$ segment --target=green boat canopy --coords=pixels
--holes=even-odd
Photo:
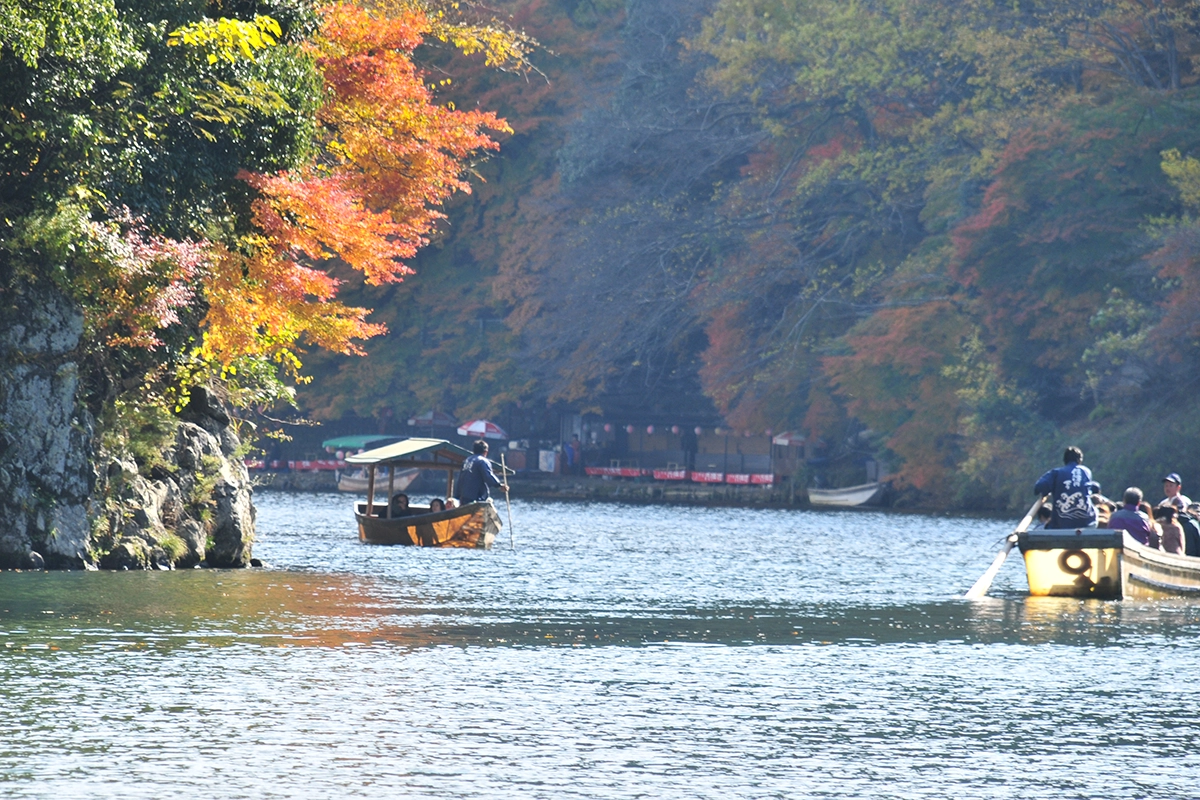
[[[353,450],[374,448],[401,441],[406,437],[391,435],[369,434],[371,435],[353,435],[337,437],[322,442],[322,448],[331,449]]]
[[[346,457],[345,461],[350,464],[371,466],[390,465],[448,470],[461,467],[465,460],[472,455],[471,451],[445,440],[415,437]],[[508,468],[507,473],[514,472]]]

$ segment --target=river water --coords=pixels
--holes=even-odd
[[[1190,798],[1200,796],[1200,604],[1029,599],[1019,558],[1009,559],[985,602],[957,600],[989,563],[1011,521],[881,514],[514,502],[515,550],[505,529],[492,552],[362,546],[357,542],[345,496],[264,494],[258,498],[260,570],[134,573],[0,573],[0,796],[16,798],[394,798],[852,797],[857,798]]]

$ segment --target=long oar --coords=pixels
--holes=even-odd
[[[502,473],[504,476],[504,483],[503,487],[505,492],[506,504],[510,535],[510,549],[515,549],[514,535],[511,512],[511,504],[509,496],[509,487],[508,483],[507,470],[503,453],[501,453],[501,459]]]
[[[986,595],[996,575],[1017,541],[1017,534],[1024,532],[1046,499],[1043,495],[1035,502],[1013,532],[1007,537],[1004,548],[998,553],[990,567],[986,571],[964,595],[964,599],[981,599]]]

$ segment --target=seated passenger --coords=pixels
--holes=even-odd
[[[1189,498],[1181,493],[1181,479],[1178,473],[1171,473],[1163,478],[1163,488],[1165,497],[1159,505],[1170,505],[1174,507],[1179,511],[1186,510],[1191,503]]]
[[[455,498],[451,497],[446,499],[445,504],[446,510],[457,508],[459,505],[459,501]]]
[[[1046,528],[1052,516],[1052,510],[1050,506],[1042,504],[1038,509],[1036,516],[1037,521],[1030,526],[1030,530],[1042,530]]]
[[[392,496],[391,504],[390,515],[393,518],[413,515],[409,506],[409,499],[406,493],[398,492]]]
[[[1143,494],[1139,488],[1129,486],[1124,493],[1124,506],[1112,514],[1108,524],[1109,529],[1127,531],[1136,541],[1147,546],[1152,532],[1152,522],[1138,508],[1138,504],[1142,502]]]
[[[1103,495],[1097,494],[1092,495],[1093,504],[1097,511],[1097,523],[1099,528],[1107,528],[1110,517],[1115,509],[1115,505]]]
[[[1179,555],[1185,555],[1185,545],[1184,530],[1176,521],[1176,508],[1170,505],[1154,508],[1154,516],[1162,531],[1160,548],[1165,552]]]
[[[1156,549],[1161,549],[1161,535],[1162,531],[1161,527],[1154,517],[1153,509],[1148,502],[1144,501],[1138,504],[1138,509],[1150,522],[1151,530],[1149,535],[1147,545]]]
[[[435,498],[430,501],[429,508],[429,513],[438,513],[445,510],[445,502],[439,498]]]

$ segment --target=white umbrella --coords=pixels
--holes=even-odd
[[[477,419],[468,422],[457,428],[458,434],[464,436],[476,436],[489,439],[506,440],[509,438],[507,433],[499,426],[494,423],[487,420]]]

